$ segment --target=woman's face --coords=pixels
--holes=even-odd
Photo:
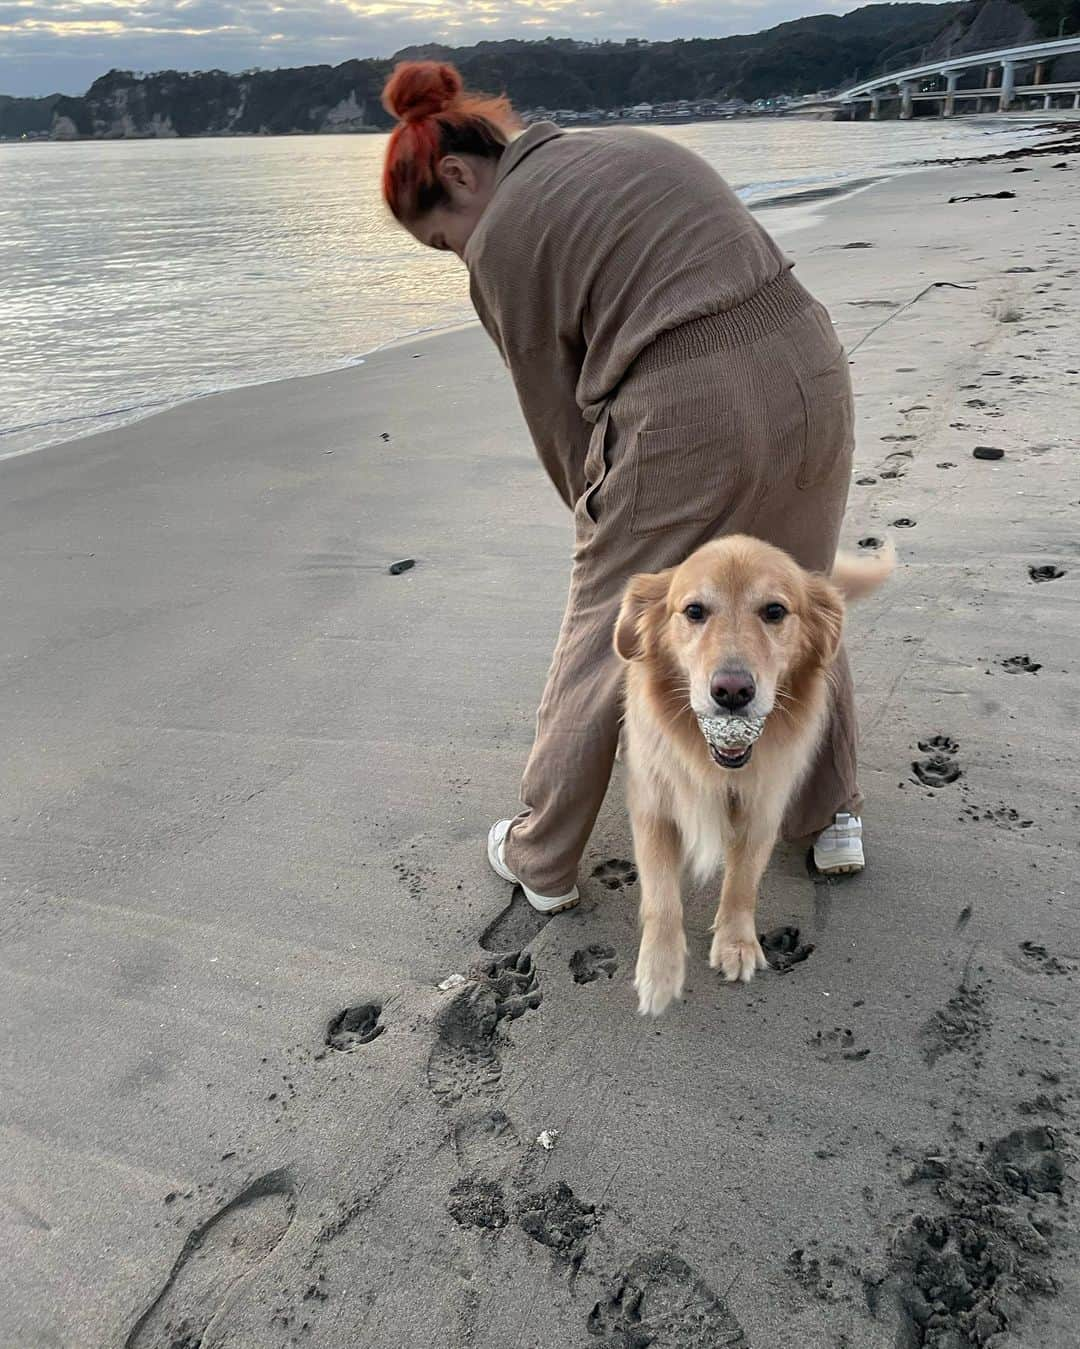
[[[447,156],[440,162],[437,172],[449,199],[415,220],[402,222],[407,230],[422,244],[441,250],[450,251],[462,258],[467,243],[494,193],[497,165],[495,161],[469,156]]]

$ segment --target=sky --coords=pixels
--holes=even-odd
[[[629,37],[664,39],[754,32],[802,15],[853,9],[860,0],[615,0],[281,0],[4,0],[0,0],[0,94],[82,93],[97,76],[114,67],[139,71],[268,68],[338,62],[357,57],[388,56],[408,44],[434,42],[463,46],[484,39],[564,37],[622,40]]]

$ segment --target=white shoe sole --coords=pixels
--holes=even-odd
[[[834,862],[826,866],[819,865],[815,859],[815,867],[820,874],[825,875],[855,874],[865,869],[865,861],[843,862]]]
[[[819,873],[825,875],[853,874],[862,871],[865,866],[865,858],[861,845],[856,849],[837,849],[822,857],[819,857],[816,847],[813,854],[814,866]]]
[[[499,822],[489,831],[487,849],[489,863],[496,874],[506,881],[519,886],[531,907],[538,912],[551,916],[573,908],[579,903],[579,893],[576,886],[568,894],[557,897],[543,896],[530,890],[507,866],[503,856],[505,840],[508,829],[500,830],[500,825],[508,822]]]

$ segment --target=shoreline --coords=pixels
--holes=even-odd
[[[1060,120],[1044,127],[1038,120],[1017,113],[1012,120],[986,113],[982,119],[992,124],[986,134],[1023,128],[1034,134],[1073,131],[1072,139],[1012,148],[983,155],[915,161],[861,178],[829,182],[745,201],[749,210],[764,217],[763,223],[778,238],[804,231],[820,222],[825,212],[838,210],[845,202],[880,185],[922,172],[969,164],[984,164],[1044,154],[1070,154],[1080,152],[1080,128]],[[81,441],[153,419],[167,412],[245,390],[267,388],[297,380],[313,379],[358,368],[382,351],[402,345],[410,345],[475,325],[477,320],[471,317],[432,328],[420,328],[384,340],[342,361],[302,373],[277,374],[168,399],[114,409],[69,419],[73,423],[85,423],[81,431],[5,452],[2,439],[34,430],[63,427],[64,422],[31,423],[8,428],[0,436],[0,464]]]
[[[246,140],[251,141],[309,138],[388,136],[393,127],[362,126],[313,132],[297,130],[271,133],[251,132],[205,132],[182,136],[141,135],[56,137],[49,135],[38,137],[32,134],[15,137],[0,137],[0,146],[85,145],[190,140]],[[737,113],[713,117],[628,119],[555,123],[565,130],[608,128],[666,128],[695,127],[759,121],[846,121],[850,119],[813,110],[802,111],[796,106],[780,110],[745,110]],[[1016,123],[1066,117],[1070,109],[1022,109],[1009,112],[957,113],[953,120]],[[937,118],[921,117],[910,120],[931,122]],[[900,119],[888,118],[886,122]]]

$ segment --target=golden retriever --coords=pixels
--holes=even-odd
[[[896,558],[891,546],[864,558],[840,553],[829,577],[806,572],[784,551],[750,536],[734,535],[705,544],[678,567],[630,579],[615,628],[615,650],[627,666],[623,757],[627,765],[629,806],[642,894],[640,914],[642,934],[635,979],[641,1014],[659,1015],[683,990],[687,950],[683,922],[681,880],[684,867],[703,881],[724,864],[723,887],[714,925],[709,963],[731,981],[749,979],[767,964],[754,927],[757,892],[791,794],[807,772],[821,736],[828,706],[828,672],[840,644],[845,600],[871,592],[890,575]],[[745,718],[747,725],[735,724],[731,744],[708,742],[697,718]],[[748,727],[765,723],[755,744]]]

